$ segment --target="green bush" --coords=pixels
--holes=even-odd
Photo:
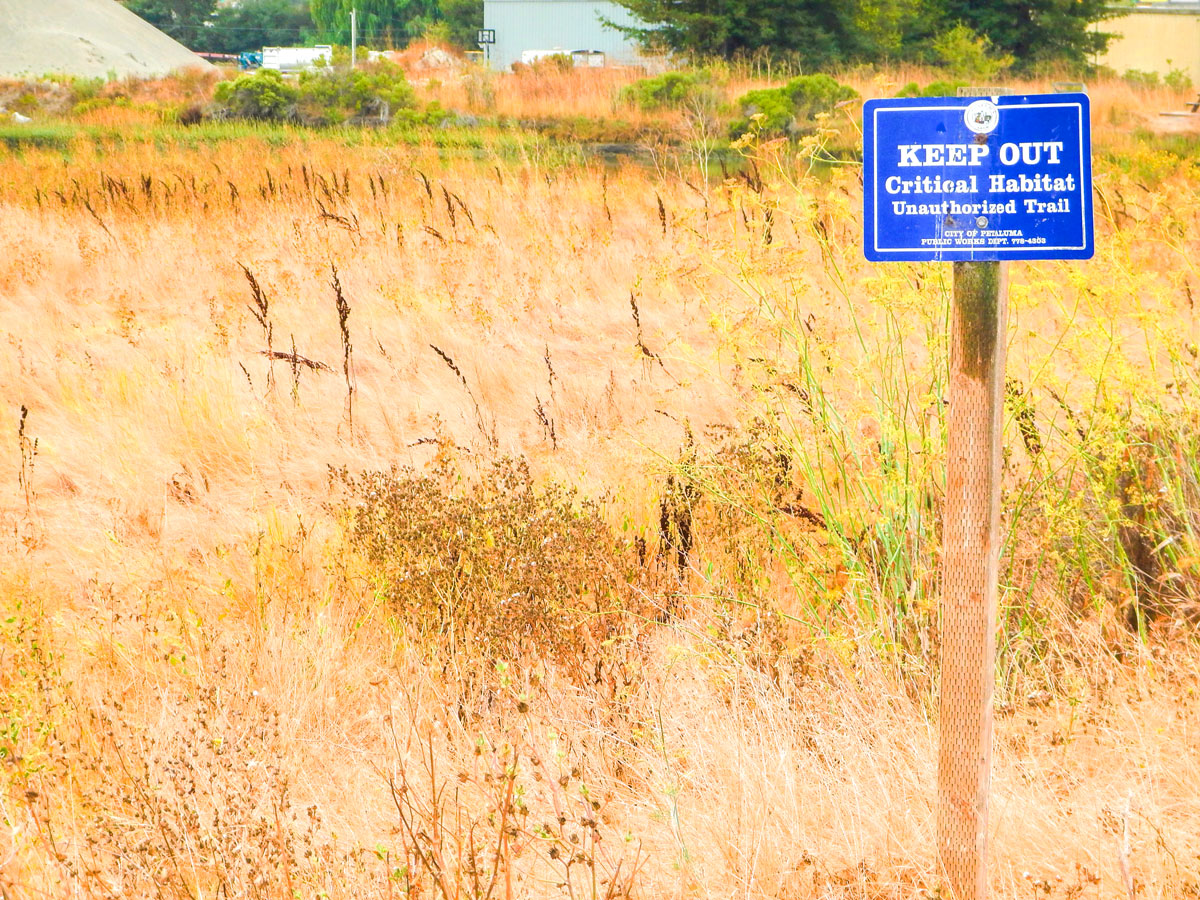
[[[731,135],[735,137],[751,130],[751,116],[762,115],[761,130],[765,133],[771,134],[791,132],[795,125],[795,115],[790,99],[782,88],[753,90],[742,96],[738,101],[738,106],[744,115],[731,125]]]
[[[810,119],[820,113],[831,111],[837,104],[858,98],[858,93],[851,87],[841,84],[831,77],[822,73],[808,76],[799,76],[789,81],[785,88],[799,119]]]
[[[388,61],[378,61],[366,64],[356,69],[319,68],[305,71],[300,74],[298,107],[302,121],[313,124],[337,124],[352,118],[371,115],[385,117],[416,105],[415,93],[406,80],[403,69]]]
[[[312,125],[339,124],[356,117],[371,116],[389,117],[400,111],[416,107],[415,95],[400,67],[385,61],[368,63],[354,70],[340,68],[320,67],[302,72],[295,84],[286,80],[275,70],[264,69],[218,85],[214,98],[219,108],[231,117],[271,121],[293,120]]]
[[[1150,89],[1158,87],[1160,83],[1159,75],[1155,72],[1151,72],[1134,69],[1128,69],[1122,77],[1125,82],[1130,85],[1137,88]]]
[[[1190,91],[1193,87],[1193,82],[1186,70],[1171,67],[1166,75],[1162,77],[1156,72],[1133,69],[1126,70],[1122,77],[1126,83],[1136,88],[1147,89],[1153,89],[1164,85],[1174,91]],[[1171,60],[1166,60],[1170,66]]]
[[[1185,69],[1171,68],[1163,78],[1164,84],[1169,88],[1177,92],[1190,91],[1194,88],[1192,79]]]
[[[66,85],[70,91],[71,99],[75,107],[87,103],[95,103],[100,100],[100,93],[106,83],[103,78],[85,78],[80,77],[69,79]]]
[[[634,82],[621,90],[621,99],[647,112],[698,104],[706,108],[715,108],[720,100],[710,74],[705,71],[672,71]]]
[[[402,128],[419,128],[424,127],[435,128],[443,126],[455,119],[455,114],[445,109],[436,101],[432,101],[422,110],[411,108],[401,109],[392,116],[392,124]]]
[[[960,23],[933,39],[931,48],[938,62],[954,76],[980,81],[986,81],[1011,66],[1016,59],[1011,55],[994,53],[990,38],[978,34],[968,26]]]
[[[899,98],[936,97],[955,97],[960,87],[967,86],[965,81],[950,81],[940,80],[931,83],[922,89],[917,82],[908,82],[895,96]]]
[[[731,134],[736,137],[752,129],[751,116],[762,115],[759,127],[762,133],[768,135],[793,135],[806,129],[817,115],[831,111],[840,103],[859,97],[855,90],[824,74],[797,76],[780,88],[753,90],[742,96],[736,103],[743,117],[734,121],[731,127]]]
[[[230,117],[274,121],[280,121],[294,116],[294,110],[299,94],[297,88],[286,82],[278,71],[261,69],[254,73],[243,75],[232,81],[223,82],[217,85],[213,99]]]

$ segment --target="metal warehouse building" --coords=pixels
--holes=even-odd
[[[1121,17],[1100,21],[1093,26],[1095,30],[1116,34],[1107,51],[1099,56],[1094,62],[1113,68],[1119,73],[1132,69],[1165,75],[1172,69],[1180,69],[1186,72],[1194,82],[1200,84],[1200,3],[1195,0],[1149,0],[1130,7],[1115,7]]]
[[[491,68],[503,70],[527,56],[557,51],[569,54],[576,53],[577,64],[590,53],[592,63],[600,60],[597,52],[604,54],[603,61],[608,64],[628,64],[641,60],[637,44],[617,30],[604,26],[604,19],[623,25],[641,24],[628,10],[611,0],[484,0],[484,28],[494,31],[494,44],[487,48]]]

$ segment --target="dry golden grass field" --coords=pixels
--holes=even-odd
[[[681,145],[640,162],[611,163],[534,137],[449,151],[334,132],[116,130],[127,109],[91,113],[109,132],[81,132],[62,144],[0,143],[0,898],[170,898],[908,898],[933,895],[939,565],[949,265],[866,263],[861,255],[858,166],[813,167],[804,145],[749,141],[735,165],[700,167],[688,123]],[[1096,90],[1096,259],[1012,265],[991,875],[997,898],[1200,898],[1200,350],[1200,180],[1182,144],[1140,129],[1176,99],[1112,86]],[[827,123],[853,144],[854,109]]]

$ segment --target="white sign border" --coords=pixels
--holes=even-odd
[[[930,248],[924,246],[899,248],[895,247],[881,248],[879,244],[879,180],[878,176],[879,146],[879,113],[902,113],[909,109],[919,109],[923,111],[944,111],[965,109],[962,105],[944,106],[896,107],[889,108],[877,107],[873,110],[873,136],[874,140],[871,176],[874,202],[874,214],[873,251],[878,254],[895,253],[930,252]],[[1016,103],[999,105],[1001,112],[1026,109],[1072,107],[1077,110],[1079,129],[1080,182],[1085,176],[1083,103],[1077,100],[1048,103],[1020,104]],[[1087,191],[1081,189],[1081,232],[1083,236],[1083,243],[1079,245],[1059,246],[1032,245],[1025,247],[1007,247],[1001,248],[981,246],[977,250],[982,253],[995,252],[999,249],[1014,250],[1035,250],[1039,252],[1068,251],[1082,251],[1087,249],[1087,210],[1090,199]],[[971,247],[948,247],[943,249],[949,252],[973,252],[976,248]]]

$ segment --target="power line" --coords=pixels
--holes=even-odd
[[[228,25],[217,22],[172,22],[157,26],[169,34],[199,43],[205,35],[217,36],[223,34],[235,39],[240,33],[249,38],[254,35],[285,35],[298,39],[319,40],[321,32],[318,25],[273,24],[261,25]],[[413,16],[407,19],[393,18],[383,20],[371,19],[369,28],[359,27],[360,39],[366,42],[386,40],[399,42],[411,40],[420,36],[410,32],[407,27],[418,20],[427,23],[445,21],[440,17]],[[336,34],[343,30],[335,28],[332,32]]]
[[[270,32],[286,31],[301,34],[310,29],[305,26],[289,26],[277,25],[255,26],[226,26],[191,23],[183,23],[170,26],[171,31],[179,29],[188,29],[202,33],[213,31],[220,31],[224,32],[235,31]],[[159,30],[168,30],[164,28]]]
[[[272,31],[270,32],[286,31],[291,33],[302,34],[308,31],[314,32],[319,28],[315,24],[311,26],[279,25],[274,24],[258,26],[240,26],[199,23],[173,23],[161,26],[155,26],[168,33],[189,30],[196,33],[245,31],[256,32]],[[380,34],[404,29],[406,25],[421,17],[405,20],[398,19],[369,29],[359,28],[360,34]],[[443,21],[441,20],[425,20],[429,21]]]

